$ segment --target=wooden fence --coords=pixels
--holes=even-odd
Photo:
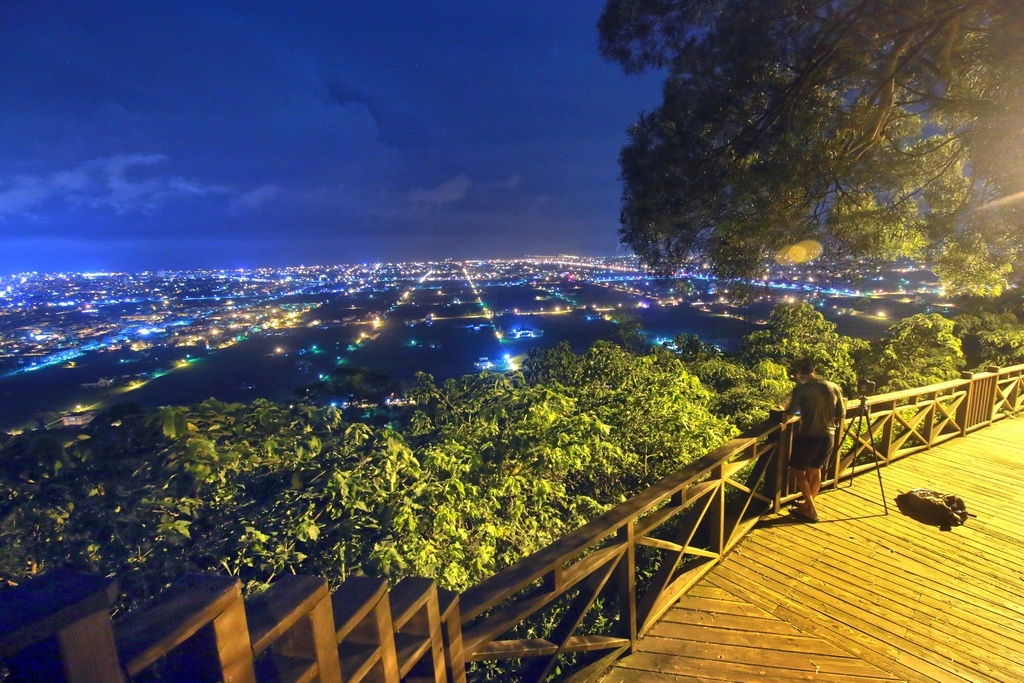
[[[730,441],[568,535],[459,595],[439,588],[430,579],[408,578],[389,589],[383,580],[353,576],[331,595],[323,578],[284,576],[258,597],[243,601],[238,580],[214,575],[188,576],[149,605],[112,624],[108,609],[116,594],[115,580],[58,570],[0,593],[0,655],[11,671],[11,681],[125,682],[158,666],[165,680],[254,682],[281,681],[467,681],[467,663],[510,659],[517,680],[542,681],[557,670],[560,678],[581,681],[598,677],[616,658],[630,651],[645,632],[764,516],[798,497],[786,471],[795,418],[785,422],[776,419]],[[959,380],[850,401],[837,457],[828,466],[826,485],[992,424],[1024,408],[1024,365],[965,374]]]

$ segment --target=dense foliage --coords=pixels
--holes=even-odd
[[[336,409],[300,404],[291,409],[260,400],[248,406],[211,401],[189,408],[167,407],[153,415],[123,410],[101,416],[80,433],[25,434],[14,438],[0,450],[0,576],[8,580],[65,563],[119,575],[130,599],[153,593],[185,570],[221,570],[259,584],[280,573],[298,571],[323,575],[336,582],[353,571],[395,577],[410,574],[433,576],[445,585],[459,590],[580,525],[611,505],[717,445],[734,432],[729,423],[709,412],[710,394],[671,354],[633,355],[614,345],[599,344],[580,357],[562,346],[534,356],[521,373],[468,376],[438,386],[425,375],[411,394],[417,405],[406,421],[387,428],[344,422]]]
[[[873,345],[841,335],[812,305],[799,304],[776,307],[766,327],[746,338],[741,356],[731,357],[691,335],[681,335],[670,344],[636,353],[605,341],[578,355],[564,345],[534,353],[517,373],[468,375],[439,384],[422,374],[403,413],[391,412],[362,421],[348,420],[334,408],[301,403],[289,408],[262,400],[246,405],[209,401],[190,407],[165,407],[154,413],[120,405],[101,415],[84,430],[36,431],[0,440],[0,580],[13,580],[63,564],[118,575],[130,602],[154,593],[186,570],[228,571],[255,587],[284,572],[314,573],[338,582],[352,572],[397,578],[409,574],[435,577],[445,586],[460,590],[541,547],[768,416],[769,409],[783,405],[792,386],[789,374],[793,360],[806,355],[819,361],[822,376],[839,381],[852,397],[856,371],[880,382],[880,391],[953,379],[964,365],[959,334],[972,341],[971,365],[1024,363],[1024,329],[1013,315],[983,312],[959,317],[955,323],[935,314],[914,316],[893,325],[884,339]]]
[[[890,260],[902,256],[931,258],[940,277],[953,290],[990,294],[999,292],[1016,265],[1021,246],[1024,134],[1019,118],[1024,102],[1024,3],[1014,0],[919,0],[914,3],[868,0],[607,0],[599,25],[602,54],[632,74],[658,68],[667,71],[662,104],[633,125],[619,159],[624,183],[621,240],[651,265],[669,270],[699,254],[723,277],[760,277],[767,261],[807,239],[821,246],[828,261],[846,266],[864,259]]]
[[[880,390],[893,391],[931,384],[957,378],[964,363],[961,340],[953,334],[954,322],[938,314],[918,314],[902,320],[891,326],[878,346],[877,363],[877,374]]]
[[[775,306],[771,314],[766,327],[751,334],[744,341],[741,353],[744,359],[752,365],[762,361],[772,361],[789,369],[798,358],[808,358],[815,362],[819,373],[849,390],[856,384],[854,354],[867,345],[861,340],[838,334],[835,324],[828,321],[810,303],[800,302],[795,304]]]
[[[726,417],[741,430],[745,430],[769,418],[769,411],[785,404],[792,385],[788,367],[774,360],[760,359],[748,364],[727,357],[714,346],[700,341],[696,336],[683,334],[677,337],[670,346],[712,393],[712,408],[716,414]]]
[[[1009,312],[981,312],[957,316],[954,333],[963,340],[963,349],[968,367],[983,369],[989,366],[1006,366],[1024,361],[1024,329],[1013,314]]]

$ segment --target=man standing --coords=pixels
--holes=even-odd
[[[800,417],[793,439],[790,460],[790,468],[803,499],[795,511],[815,522],[819,520],[814,502],[821,485],[821,468],[826,464],[832,451],[836,429],[842,425],[845,417],[845,403],[840,388],[835,384],[817,376],[814,363],[808,359],[799,359],[794,366],[797,383],[785,412],[786,419],[798,413]]]

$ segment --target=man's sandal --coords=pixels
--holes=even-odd
[[[807,521],[811,523],[816,523],[820,520],[817,515],[813,515],[801,506],[796,506],[791,509],[793,513],[803,518]]]

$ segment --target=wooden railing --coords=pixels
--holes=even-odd
[[[152,604],[112,624],[107,612],[117,590],[113,580],[57,571],[0,593],[0,659],[6,660],[14,680],[125,681],[155,666],[169,679],[244,681],[466,681],[466,663],[504,660],[505,679],[541,681],[559,667],[561,677],[581,681],[599,676],[614,659],[631,650],[677,599],[706,574],[764,516],[797,497],[787,470],[794,420],[774,419],[725,444],[559,540],[458,595],[420,578],[404,579],[389,591],[383,580],[354,576],[330,596],[323,578],[285,576],[259,597],[243,602],[237,579],[205,575],[186,578]],[[825,485],[980,429],[1024,408],[1024,365],[965,374],[959,380],[848,402],[848,416]]]
[[[324,578],[286,575],[257,597],[243,601],[238,579],[206,574],[186,576],[153,603],[112,624],[108,612],[117,590],[113,579],[57,570],[0,593],[0,658],[9,668],[11,681],[66,681],[70,683],[118,683],[149,674],[145,680],[234,683],[375,681],[389,683],[407,680],[466,683],[457,594],[437,588],[432,580],[413,577],[399,582],[389,591],[385,580],[353,576],[331,595]]]
[[[987,371],[975,373],[965,372],[960,379],[913,389],[866,397],[863,419],[858,419],[862,411],[859,401],[847,401],[848,415],[840,443],[839,456],[829,465],[825,485],[875,466],[875,453],[883,465],[897,459],[932,447],[952,438],[963,436],[1021,411],[1024,406],[1024,364],[1004,368],[990,367]]]

